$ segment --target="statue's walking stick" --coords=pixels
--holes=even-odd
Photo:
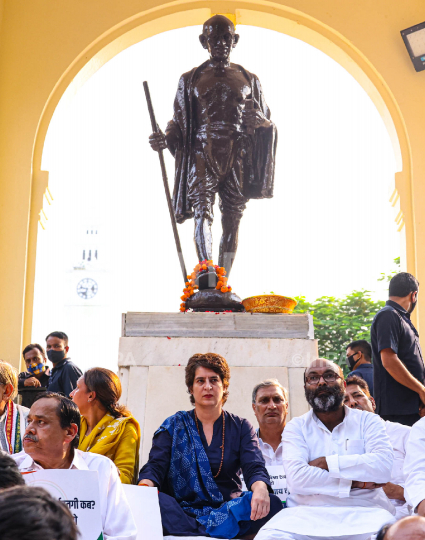
[[[177,250],[184,281],[186,284],[187,278],[187,273],[185,265],[176,223],[175,216],[170,194],[167,176],[164,159],[163,152],[161,149],[158,153],[159,157],[163,180],[166,197],[171,220],[172,224],[173,232]],[[144,81],[143,84],[148,107],[152,128],[153,132],[157,133],[160,131],[156,121],[147,81]]]

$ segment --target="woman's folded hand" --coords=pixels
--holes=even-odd
[[[268,489],[266,484],[261,481],[257,481],[252,484],[251,489],[253,493],[251,503],[251,514],[250,518],[254,521],[261,519],[267,516],[270,510],[270,499]]]

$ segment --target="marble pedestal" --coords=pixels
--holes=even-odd
[[[140,464],[146,463],[153,434],[162,421],[179,410],[190,410],[191,406],[186,388],[184,368],[189,358],[196,353],[214,352],[224,356],[231,367],[230,396],[224,408],[235,414],[247,418],[257,427],[251,404],[251,395],[254,385],[266,378],[277,378],[289,391],[289,417],[298,416],[308,411],[303,388],[303,373],[305,368],[318,354],[311,315],[228,313],[221,314],[207,313],[128,313],[123,315],[122,332],[119,349],[119,373],[123,388],[122,403],[126,404],[141,426],[142,435]]]

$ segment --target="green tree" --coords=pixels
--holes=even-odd
[[[309,312],[313,317],[315,337],[318,341],[319,351],[320,356],[334,361],[345,367],[346,348],[347,344],[354,340],[363,339],[370,341],[370,327],[376,313],[385,305],[385,301],[376,301],[371,298],[369,290],[354,291],[345,297],[340,299],[325,296],[317,299],[313,302],[308,302],[305,297],[295,297],[298,303],[294,311],[296,313],[304,313]]]
[[[380,281],[385,281],[389,282],[392,278],[395,275],[400,272],[400,257],[396,257],[393,261],[396,267],[395,269],[388,274],[383,273],[379,274],[382,276],[377,280]]]

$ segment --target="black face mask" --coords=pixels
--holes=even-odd
[[[416,306],[417,302],[417,297],[416,299],[413,303],[412,301],[411,305],[409,309],[408,312],[410,315],[414,310]]]
[[[354,354],[346,358],[346,360],[348,367],[352,370],[353,370],[356,364],[360,359],[360,357],[358,360],[354,360],[354,356],[358,353],[354,353]]]
[[[50,361],[54,364],[55,364],[61,361],[65,358],[66,351],[64,350],[55,351],[53,350],[48,350],[47,352],[47,356]]]

